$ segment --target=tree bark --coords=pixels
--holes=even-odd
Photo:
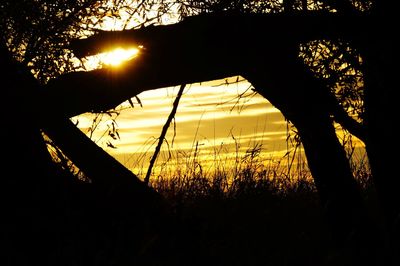
[[[392,5],[389,1],[378,1],[373,14],[374,26],[370,28],[370,35],[366,42],[359,45],[364,60],[365,92],[365,123],[367,128],[366,147],[375,185],[385,221],[385,226],[387,241],[385,248],[391,260],[387,265],[398,265],[400,261],[398,250],[400,246],[400,195],[399,191],[400,183],[399,171],[396,166],[398,162],[397,150],[399,146],[396,141],[398,133],[395,127],[398,115],[396,110],[398,98],[395,92],[398,87],[398,70],[399,54],[394,34],[396,25],[395,20],[397,10]]]

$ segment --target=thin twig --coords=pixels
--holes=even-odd
[[[150,164],[147,172],[144,181],[145,184],[149,184],[150,176],[152,172],[152,169],[160,151],[162,144],[164,140],[169,127],[172,120],[174,119],[180,99],[183,93],[186,84],[182,84],[184,85],[181,85],[177,95],[173,104],[173,107],[169,116],[167,120],[162,129],[161,135],[160,136],[154,153],[150,161]]]

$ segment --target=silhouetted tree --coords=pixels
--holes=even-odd
[[[72,184],[68,176],[52,163],[42,137],[42,132],[49,136],[70,159],[90,177],[98,195],[112,195],[108,199],[115,206],[123,203],[127,204],[144,198],[149,204],[136,209],[149,219],[162,211],[145,211],[152,207],[160,207],[162,201],[133,175],[83,136],[66,118],[86,112],[104,112],[145,90],[241,75],[250,81],[258,91],[280,110],[298,129],[316,185],[338,243],[344,246],[350,238],[361,259],[369,258],[364,250],[373,251],[372,241],[365,240],[365,232],[373,229],[368,221],[358,189],[351,173],[347,158],[336,136],[332,123],[336,121],[353,134],[365,141],[377,190],[386,219],[389,242],[396,240],[399,223],[399,179],[395,171],[395,156],[390,156],[392,148],[387,140],[394,140],[394,65],[394,10],[389,1],[245,1],[175,1],[176,7],[167,1],[140,1],[133,13],[144,15],[151,8],[158,7],[160,14],[176,8],[183,22],[166,26],[153,26],[118,32],[99,32],[91,38],[71,42],[71,47],[76,55],[81,57],[102,51],[118,41],[127,44],[143,45],[140,56],[122,68],[64,74],[43,86],[49,78],[74,70],[69,61],[72,55],[66,45],[80,33],[81,25],[95,26],[90,20],[92,14],[100,18],[118,11],[100,1],[61,1],[3,1],[0,5],[0,27],[3,32],[0,59],[5,70],[1,74],[6,94],[5,109],[15,111],[5,119],[3,134],[6,158],[3,162],[5,185],[4,202],[14,202],[5,206],[7,219],[3,228],[13,228],[6,234],[19,236],[8,247],[16,265],[26,265],[31,258],[18,260],[19,255],[33,247],[31,257],[38,254],[38,260],[43,258],[34,242],[23,242],[27,236],[38,237],[44,229],[50,242],[55,240],[52,236],[62,224],[63,213],[51,213],[67,202],[59,194]],[[316,40],[318,45],[335,47],[325,60],[307,62],[308,51],[322,53],[313,46]],[[349,111],[356,109],[353,100],[346,103],[345,93],[356,91],[366,95],[354,94],[357,101],[365,102],[354,119]],[[349,81],[349,77],[355,77],[358,70],[362,71],[362,78]],[[120,215],[130,206],[123,205],[115,212]],[[158,20],[158,14],[154,21],[143,19],[143,26]],[[21,159],[27,164],[24,168],[19,167]],[[20,124],[16,117],[24,118],[24,124]],[[359,89],[361,81],[366,85],[364,90]],[[34,225],[33,229],[27,228],[27,224]],[[172,69],[169,62],[176,62]],[[362,262],[373,264],[373,260]]]
[[[107,261],[132,260],[141,249],[141,245],[148,240],[148,235],[156,235],[168,209],[163,199],[128,170],[89,139],[55,106],[41,97],[44,90],[43,85],[49,78],[75,69],[70,60],[72,55],[66,48],[69,39],[78,36],[89,26],[98,23],[105,14],[113,11],[113,7],[107,5],[107,1],[61,1],[1,1],[0,6],[0,48],[2,103],[4,109],[3,126],[1,133],[3,144],[1,166],[2,187],[1,196],[2,219],[1,224],[2,245],[5,265],[85,265],[92,263],[102,249]],[[82,182],[55,162],[48,152],[44,134],[88,177],[89,182]],[[119,226],[127,229],[126,234],[135,234],[129,247],[122,248],[114,255],[112,249],[105,250]]]

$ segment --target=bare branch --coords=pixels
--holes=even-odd
[[[169,116],[167,120],[162,129],[161,135],[160,136],[154,153],[150,161],[150,164],[143,183],[147,184],[149,183],[151,172],[152,174],[152,169],[156,160],[161,149],[162,143],[163,143],[170,124],[174,118],[179,104],[180,99],[183,93],[186,84],[182,84],[184,85],[181,85],[177,95],[173,104],[173,107]]]

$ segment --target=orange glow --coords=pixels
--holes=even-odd
[[[133,47],[129,48],[117,48],[108,52],[106,52],[83,58],[81,61],[76,60],[77,65],[83,62],[84,70],[88,71],[100,68],[103,66],[119,67],[125,62],[134,58],[139,55],[141,47]]]
[[[97,55],[99,58],[100,64],[103,64],[113,66],[117,66],[124,62],[133,58],[139,53],[139,50],[136,48],[125,49],[121,48],[118,48],[114,50],[113,51],[104,53]]]

